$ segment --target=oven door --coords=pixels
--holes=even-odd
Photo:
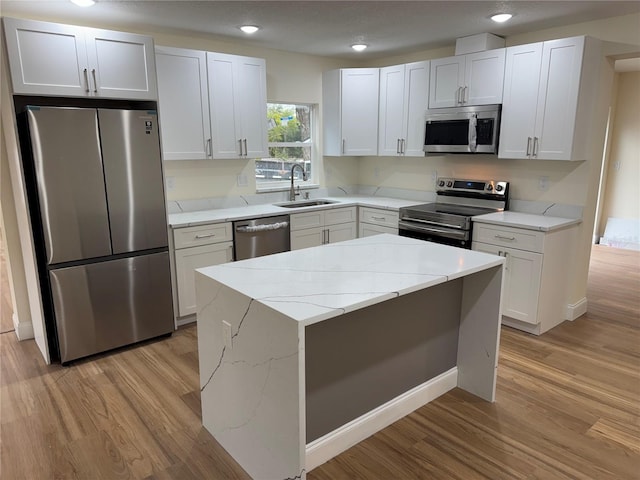
[[[400,221],[398,227],[400,236],[408,237],[443,244],[455,246],[463,248],[470,249],[471,245],[470,236],[470,231],[452,228],[443,227],[426,224],[417,224],[412,222]]]

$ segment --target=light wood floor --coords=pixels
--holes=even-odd
[[[488,404],[457,388],[307,474],[310,480],[341,479],[616,479],[640,479],[640,253],[594,246],[588,290],[589,313],[574,322],[567,322],[539,338],[504,327],[502,333],[496,404]],[[178,330],[171,338],[95,358],[67,368],[44,365],[33,342],[17,343],[13,333],[0,334],[0,479],[24,479],[244,479],[246,475],[201,426],[195,326]]]

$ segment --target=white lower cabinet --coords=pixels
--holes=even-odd
[[[315,210],[311,212],[294,214],[290,215],[291,235],[291,250],[295,250],[357,238],[357,211],[355,206],[328,210]]]
[[[359,228],[358,237],[365,237],[383,233],[398,234],[398,227],[399,215],[397,211],[392,211],[367,207],[359,207]]]
[[[178,317],[185,317],[196,313],[195,278],[194,273],[195,269],[233,261],[232,223],[225,223],[173,229],[174,261],[176,301],[177,305],[174,305]],[[188,321],[192,321],[196,318],[192,318]],[[186,323],[179,320],[178,323]]]
[[[568,302],[568,284],[571,267],[570,261],[571,237],[573,229],[568,228],[547,232],[478,223],[474,224],[472,249],[501,256],[506,259],[504,272],[502,302],[502,323],[535,334],[540,334],[565,321]]]

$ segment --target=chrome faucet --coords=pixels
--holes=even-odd
[[[307,176],[302,165],[296,163],[292,165],[291,172],[291,184],[290,193],[289,197],[290,201],[295,201],[295,197],[300,194],[296,192],[294,186],[294,171],[296,167],[299,167],[302,173],[303,178],[303,182],[307,180]]]

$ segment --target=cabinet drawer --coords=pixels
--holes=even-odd
[[[501,246],[505,246],[528,251],[542,253],[544,244],[544,232],[533,231],[515,228],[490,225],[475,223],[473,230],[473,241]]]
[[[324,220],[325,227],[326,226],[345,223],[352,222],[356,222],[356,206],[350,207],[327,210],[323,211],[325,215]]]
[[[232,228],[232,224],[228,222],[226,223],[219,223],[192,227],[178,228],[173,230],[174,240],[174,249],[179,249],[189,247],[205,245],[228,241],[232,241],[233,237]]]
[[[360,222],[377,225],[393,227],[397,229],[398,226],[399,216],[398,212],[364,207],[360,207]]]

